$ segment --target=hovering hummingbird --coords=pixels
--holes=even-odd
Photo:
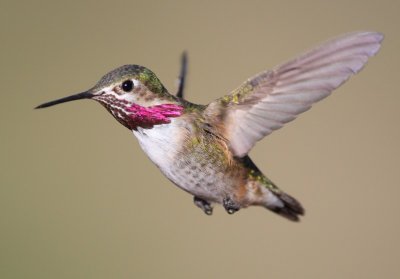
[[[214,203],[221,204],[229,214],[252,205],[262,206],[292,221],[298,221],[304,210],[302,206],[297,200],[280,189],[258,169],[248,155],[255,143],[295,118],[301,113],[311,108],[312,104],[326,97],[352,75],[360,71],[370,57],[377,53],[383,38],[383,34],[372,32],[359,32],[342,36],[327,42],[273,69],[262,72],[246,81],[231,93],[206,105],[194,104],[182,98],[186,64],[185,55],[182,62],[181,85],[177,96],[170,94],[153,72],[145,67],[137,65],[124,65],[108,73],[92,88],[84,92],[40,105],[35,108],[43,108],[70,101],[82,99],[93,99],[102,105],[124,126],[133,132],[143,150],[167,178],[176,185],[194,196],[194,203],[208,215],[212,215]]]

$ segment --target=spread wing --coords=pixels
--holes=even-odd
[[[281,65],[270,71],[263,72],[248,80],[232,93],[209,104],[206,110],[206,114],[221,122],[222,134],[228,141],[229,147],[235,156],[241,157],[247,154],[256,142],[281,127],[286,123],[293,120],[301,113],[311,108],[312,104],[328,96],[333,90],[341,85],[352,75],[360,71],[370,57],[377,53],[383,38],[383,34],[372,32],[359,32],[342,36],[327,42],[312,50],[288,62]]]

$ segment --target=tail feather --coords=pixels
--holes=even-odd
[[[296,222],[300,220],[300,216],[304,214],[304,209],[302,205],[296,199],[289,195],[275,188],[274,190],[268,189],[267,191],[267,195],[263,196],[265,197],[263,205],[268,209],[292,221]]]
[[[250,171],[250,177],[254,180],[258,182],[258,189],[262,194],[254,201],[253,205],[260,205],[292,221],[299,221],[300,216],[305,214],[304,208],[302,206],[295,198],[287,194],[282,191],[267,177],[262,173],[252,161],[249,156],[246,156],[241,159],[243,163]]]
[[[277,201],[271,203],[267,202],[266,204],[266,208],[292,221],[298,221],[300,220],[300,216],[305,214],[305,211],[301,204],[296,199],[289,195],[283,192],[279,191],[279,192],[270,193],[273,195],[277,198],[278,202],[275,202]]]

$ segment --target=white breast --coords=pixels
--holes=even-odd
[[[179,126],[176,119],[172,119],[171,123],[167,124],[157,125],[150,129],[144,129],[139,127],[137,131],[133,131],[133,133],[137,138],[142,149],[148,156],[160,169],[167,177],[171,179],[171,174],[169,174],[169,169],[174,163],[174,159],[178,152],[181,147],[183,140],[183,134],[181,130],[185,128]]]

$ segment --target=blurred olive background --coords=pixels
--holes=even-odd
[[[0,278],[315,278],[400,278],[400,241],[399,164],[400,121],[398,80],[400,36],[399,1],[133,1],[2,1],[0,9],[1,61],[0,257]],[[206,103],[229,92],[255,73],[273,67],[331,37],[358,30],[376,30],[386,34],[383,47],[362,72],[314,108],[258,144],[250,153],[258,166],[282,188],[302,201],[307,211],[301,223],[291,223],[261,208],[251,208],[230,216],[219,206],[210,218],[193,205],[191,196],[171,184],[146,157],[129,131],[120,125],[99,105],[91,101],[78,101],[42,110],[32,110],[38,104],[85,90],[111,69],[129,63],[145,65],[157,74],[171,92],[175,92],[181,52],[186,49],[189,54],[189,72],[186,97],[193,102]]]

